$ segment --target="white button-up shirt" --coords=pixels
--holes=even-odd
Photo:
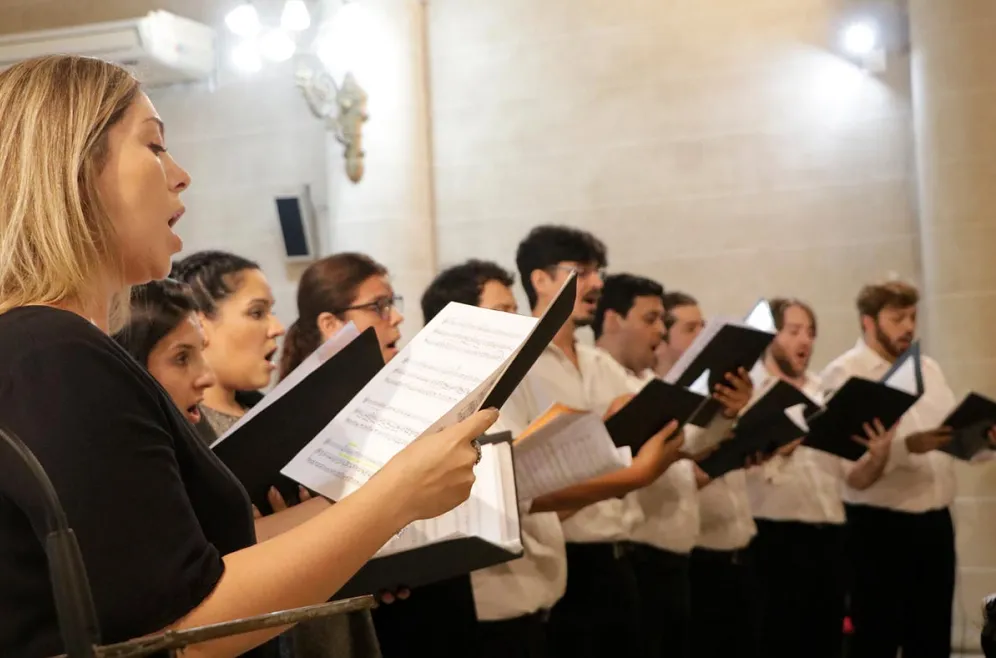
[[[538,405],[537,415],[553,404],[558,402],[570,407],[603,415],[614,399],[629,392],[624,372],[609,354],[593,346],[576,343],[578,367],[574,365],[561,349],[552,344],[547,347],[523,382]],[[627,504],[624,499],[608,499],[584,508],[562,523],[564,537],[567,542],[588,543],[621,541],[629,538],[629,528],[643,519],[639,509]]]
[[[643,522],[635,522],[630,531],[632,541],[652,546],[659,549],[675,553],[688,554],[694,546],[699,529],[698,491],[694,462],[683,458],[673,464],[648,487],[631,492],[625,499],[626,503],[639,511]],[[630,392],[637,393],[656,376],[651,370],[640,376],[636,375],[617,365],[625,372]]]
[[[924,394],[900,420],[885,470],[881,478],[864,491],[844,486],[843,497],[846,502],[873,506],[913,513],[942,509],[952,504],[955,494],[954,457],[936,450],[925,454],[911,454],[906,445],[906,437],[914,433],[937,428],[956,405],[955,397],[948,385],[938,364],[924,355],[921,360]],[[821,375],[824,391],[831,392],[840,388],[850,376],[858,376],[878,381],[892,365],[859,339],[855,347],[834,360]]]
[[[750,508],[747,491],[746,476],[743,468],[730,472],[714,480],[698,491],[699,519],[699,532],[695,546],[708,549],[730,551],[741,549],[749,545],[757,531]],[[686,452],[696,454],[721,441],[731,429],[734,421],[718,414],[707,428],[686,427]]]
[[[775,456],[764,464],[747,470],[748,493],[752,512],[755,518],[780,521],[794,521],[810,523],[844,524],[845,514],[841,497],[844,463],[840,458],[805,446],[798,446],[789,457]],[[802,391],[818,404],[823,402],[821,383],[817,377],[808,373]],[[755,390],[764,390],[776,376],[770,373],[762,363],[751,372]]]
[[[521,558],[471,573],[471,578],[478,620],[486,621],[511,619],[551,608],[563,596],[566,587],[567,565],[563,533],[558,515],[552,512],[532,514],[526,512],[520,504],[520,519],[523,554]],[[491,429],[495,432],[507,430],[518,436],[540,412],[528,389],[519,386],[503,407],[497,424]]]

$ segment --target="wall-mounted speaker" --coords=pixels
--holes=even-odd
[[[316,240],[317,230],[315,219],[315,213],[308,186],[304,186],[296,193],[277,196],[275,201],[287,262],[310,262],[317,258]]]

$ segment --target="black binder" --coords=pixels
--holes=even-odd
[[[808,446],[853,461],[859,459],[867,449],[851,437],[865,437],[864,424],[870,424],[877,418],[887,428],[893,427],[923,394],[923,385],[919,344],[914,342],[909,349],[900,356],[880,381],[873,381],[858,377],[850,377],[828,402],[825,408],[807,419],[809,426],[809,434],[803,443]],[[893,387],[887,382],[911,361],[915,378],[915,394]]]
[[[646,384],[634,398],[605,422],[606,429],[616,445],[620,447],[629,446],[634,454],[653,436],[672,420],[678,421],[679,430],[709,399],[686,388],[655,378]]]
[[[734,373],[741,368],[749,371],[763,354],[774,338],[774,334],[737,324],[724,324],[685,369],[674,383],[684,387],[691,387],[708,370],[708,389],[710,396],[718,383],[730,384],[725,378],[726,373]],[[688,422],[699,427],[706,427],[720,410],[721,404],[711,397],[710,400],[697,411]]]
[[[280,474],[281,469],[303,449],[346,405],[385,364],[374,329],[369,328],[312,372],[299,383],[213,447],[215,453],[242,483],[252,501],[261,511],[270,509],[265,495],[271,486],[276,486],[286,499],[296,499],[298,484]]]
[[[393,592],[403,588],[413,588],[430,584],[506,562],[522,556],[522,551],[511,551],[478,537],[458,537],[422,546],[409,550],[371,559],[336,594],[332,599],[341,599],[386,591]],[[507,443],[512,466],[514,484],[514,452],[511,448],[512,436],[511,432],[502,432],[482,437],[481,444]],[[521,520],[519,533],[521,545]],[[517,491],[514,500],[518,500]]]
[[[576,299],[577,289],[576,276],[573,272],[565,282],[557,296],[543,314],[517,354],[516,354],[478,409],[500,409],[518,386],[552,340],[572,314]]]
[[[736,423],[735,434],[738,440],[749,439],[756,452],[768,454],[806,435],[806,430],[797,425],[786,413],[788,409],[802,405],[804,408],[800,417],[808,418],[823,408],[797,387],[779,378],[754,404],[750,405]]]
[[[943,422],[942,426],[951,428],[954,432],[952,441],[941,450],[959,459],[968,461],[981,451],[992,449],[987,436],[989,429],[996,425],[996,402],[972,391]]]

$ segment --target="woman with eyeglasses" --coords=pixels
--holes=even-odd
[[[385,267],[365,255],[356,253],[340,253],[317,261],[303,273],[298,290],[298,320],[289,328],[284,344],[280,373],[282,379],[323,343],[349,322],[353,322],[359,331],[374,327],[386,364],[398,353],[399,327],[403,320],[401,298],[395,294]],[[415,655],[454,658],[477,655],[474,642],[477,620],[469,574],[399,593],[400,600],[372,611],[381,652],[384,658],[405,658]]]
[[[398,352],[397,344],[401,336],[399,327],[403,321],[402,298],[394,293],[386,268],[364,254],[347,252],[326,257],[314,263],[305,270],[299,283],[297,300],[299,317],[291,326],[285,339],[280,364],[280,379],[285,377],[324,342],[351,321],[361,333],[371,326],[375,329],[385,363],[391,360]]]

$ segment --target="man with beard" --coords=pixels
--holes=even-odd
[[[682,440],[666,440],[674,431],[673,423],[649,440],[633,458],[632,465],[565,490],[542,496],[531,503],[531,512],[580,510],[562,522],[568,571],[566,592],[550,613],[549,624],[550,641],[555,655],[573,658],[640,655],[638,600],[633,574],[622,554],[635,511],[627,507],[622,497],[655,481],[679,456]],[[601,269],[606,265],[606,247],[590,233],[563,226],[540,226],[531,231],[517,248],[516,263],[533,315],[542,315],[572,271],[577,276],[578,292],[573,314],[551,342],[502,411],[502,419],[510,429],[523,429],[554,403],[605,415],[620,405],[620,396],[629,390],[624,375],[609,355],[576,341],[575,329],[592,323],[603,284]],[[478,579],[475,573],[475,595],[478,591]],[[501,581],[494,583],[494,590],[502,587]]]
[[[954,533],[949,509],[955,497],[954,458],[938,450],[951,440],[951,431],[938,426],[957,402],[935,360],[922,357],[924,393],[898,423],[888,453],[873,462],[870,469],[855,469],[847,475],[844,489],[854,574],[851,596],[851,615],[854,625],[853,658],[893,658],[901,647],[904,658],[945,658],[949,657],[955,577]],[[878,380],[914,341],[919,294],[913,286],[899,281],[864,286],[856,300],[863,334],[856,346],[832,362],[822,376],[824,391],[835,391],[852,375]]]
[[[845,600],[843,563],[845,514],[840,492],[845,463],[837,457],[800,445],[801,438],[783,448],[770,460],[747,471],[748,493],[758,532],[754,542],[755,565],[760,596],[760,655],[770,658],[835,658],[841,654]],[[752,373],[756,390],[762,391],[780,379],[800,389],[816,403],[822,403],[820,380],[808,371],[817,329],[815,314],[810,306],[796,299],[774,298],[769,301],[777,333],[767,352]],[[891,436],[882,431],[870,437],[870,454],[854,468],[871,469],[880,455],[887,452]]]

